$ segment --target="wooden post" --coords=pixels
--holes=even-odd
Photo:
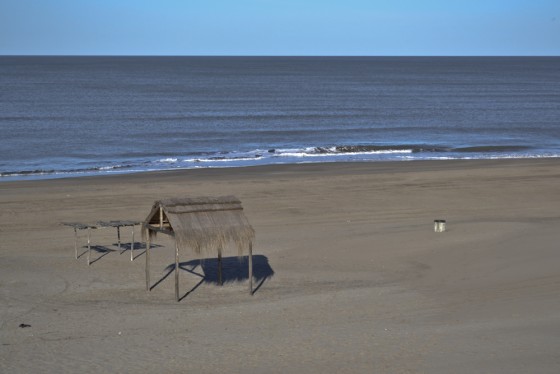
[[[218,250],[218,283],[221,287],[223,285],[222,276],[222,253],[221,246]]]
[[[87,262],[88,266],[90,266],[91,254],[90,235],[91,237],[91,228],[88,227],[88,237],[87,241],[88,247],[88,253]]]
[[[132,227],[132,239],[130,253],[130,260],[132,261],[134,260],[133,253],[135,241],[134,240],[134,224]]]
[[[76,227],[74,227],[75,237],[75,258],[78,259],[78,238],[77,231]]]
[[[150,233],[148,228],[146,228],[146,250],[145,254],[146,258],[146,266],[145,270],[146,280],[146,290],[150,292],[150,281],[149,262],[150,242]]]
[[[118,248],[120,252],[120,254],[122,254],[121,247],[121,243],[120,230],[120,226],[117,226],[118,243]]]
[[[248,264],[249,280],[249,289],[250,295],[253,295],[253,270],[252,251],[252,242],[250,242],[249,245],[249,251],[248,260],[249,266]]]
[[[163,210],[160,206],[160,229],[163,229]]]
[[[175,255],[175,292],[176,300],[178,303],[179,299],[179,248],[177,242],[175,244],[176,248]]]

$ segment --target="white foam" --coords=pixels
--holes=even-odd
[[[216,162],[225,163],[229,162],[246,161],[253,161],[259,159],[255,157],[240,157],[238,158],[230,158],[208,159],[201,158],[193,159],[184,159],[183,162],[190,163],[196,162],[197,163],[212,163]]]

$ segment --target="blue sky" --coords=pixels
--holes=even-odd
[[[424,0],[420,1],[404,0],[195,0],[0,0],[0,54],[67,55],[543,55],[560,55],[560,0]]]

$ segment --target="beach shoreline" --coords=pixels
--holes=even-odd
[[[560,157],[529,157],[525,158],[468,159],[453,159],[431,160],[421,159],[399,160],[369,161],[350,161],[316,162],[282,163],[276,164],[216,167],[186,168],[175,168],[156,170],[101,173],[81,175],[59,176],[52,177],[46,176],[37,178],[32,176],[28,177],[22,176],[17,179],[10,179],[13,177],[5,177],[0,180],[0,185],[7,183],[29,183],[65,180],[72,180],[79,181],[83,179],[111,178],[116,179],[125,178],[147,178],[164,176],[179,177],[184,174],[194,173],[211,174],[223,174],[227,176],[250,173],[254,170],[255,174],[277,171],[295,171],[309,169],[314,171],[319,170],[339,170],[348,168],[361,170],[365,169],[374,172],[392,169],[396,172],[407,172],[417,168],[422,169],[437,166],[438,168],[473,167],[483,166],[490,167],[497,165],[519,164],[523,165],[536,163],[560,161]],[[404,166],[411,163],[412,167]]]
[[[83,177],[0,182],[0,371],[13,373],[132,372],[136,373],[193,371],[243,373],[274,372],[389,372],[472,373],[559,372],[557,325],[560,321],[558,228],[560,224],[560,158],[540,159],[409,161],[289,164],[230,168],[190,169]],[[173,242],[158,236],[151,260],[155,287],[147,293],[144,286],[144,253],[139,234],[133,260],[115,250],[116,235],[113,230],[93,230],[93,264],[88,267],[83,256],[74,260],[74,232],[60,222],[96,222],[100,220],[144,220],[155,200],[168,197],[217,196],[234,195],[242,201],[247,218],[256,230],[255,255],[272,270],[252,297],[247,294],[247,279],[227,282],[223,287],[201,281],[198,275],[181,270],[180,279],[184,300],[174,302],[172,276],[166,277],[166,267],[173,262]],[[447,232],[434,233],[433,220],[446,219]],[[191,251],[183,251],[180,260],[186,262],[198,259]],[[236,271],[235,253],[228,253],[230,271]],[[85,252],[86,237],[80,232],[79,251]],[[129,241],[129,231],[123,230],[123,241]]]

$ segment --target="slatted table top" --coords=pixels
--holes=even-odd
[[[81,223],[73,222],[62,222],[62,225],[73,227],[73,228],[81,230],[88,229],[97,229],[99,225]]]
[[[96,223],[100,226],[105,227],[118,227],[133,226],[138,225],[142,223],[142,221],[121,220],[113,220],[111,221],[99,221]]]
[[[90,229],[96,229],[106,227],[117,227],[115,228],[121,227],[134,226],[138,225],[142,223],[142,221],[120,220],[114,220],[110,221],[99,221],[95,224],[84,223],[76,222],[62,222],[61,225],[69,226],[79,230]]]

